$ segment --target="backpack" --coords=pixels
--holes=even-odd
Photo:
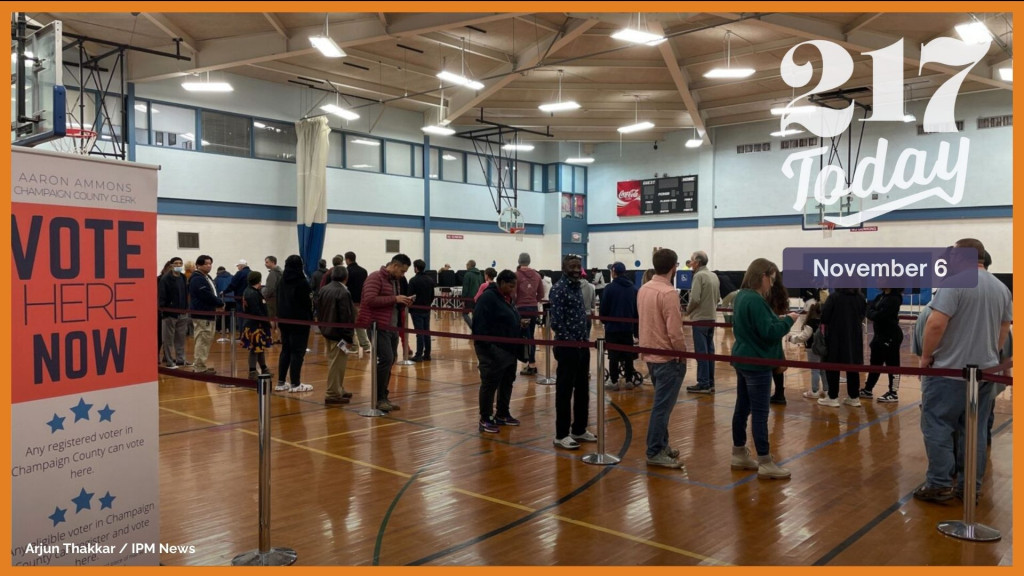
[[[813,335],[811,341],[811,351],[816,355],[823,359],[827,356],[828,350],[824,324],[823,323]]]

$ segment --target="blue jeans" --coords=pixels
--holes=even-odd
[[[653,458],[668,446],[669,435],[668,426],[671,414],[677,401],[680,388],[686,372],[686,365],[682,362],[671,361],[663,363],[648,363],[648,367],[655,390],[654,400],[647,433],[647,443],[646,454],[648,458]]]
[[[694,352],[701,354],[715,354],[714,337],[715,326],[692,326],[692,332],[694,344]],[[714,387],[715,362],[711,360],[697,360],[697,385],[703,387]]]
[[[416,346],[415,357],[421,357],[425,356],[428,357],[431,355],[431,335],[416,334]],[[430,318],[430,311],[421,312],[415,311],[410,313],[413,325],[413,329],[426,331],[429,330]]]
[[[752,371],[737,369],[737,398],[732,423],[733,445],[737,447],[746,445],[746,428],[748,416],[752,416],[752,425],[751,429],[754,441],[754,445],[758,456],[764,456],[770,453],[768,429],[769,401],[772,383],[772,370]]]
[[[949,487],[953,485],[954,470],[960,482],[963,482],[963,462],[955,454],[963,454],[966,437],[966,381],[950,378],[924,376],[922,383],[922,403],[921,426],[928,462],[926,482],[929,487]],[[988,415],[992,410],[995,396],[995,385],[990,382],[979,382],[979,398],[977,432],[977,486],[980,491],[987,463]],[[954,452],[954,432],[958,433],[956,451]]]

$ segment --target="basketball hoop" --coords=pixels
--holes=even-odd
[[[64,138],[53,140],[52,143],[55,149],[68,154],[87,155],[91,150],[97,138],[97,132],[91,130],[74,128],[68,127],[66,131]]]
[[[833,230],[835,229],[835,223],[827,221],[822,221],[822,228],[823,238],[831,238]]]
[[[514,236],[516,241],[522,242],[525,235],[525,227],[512,227],[507,231]]]
[[[505,232],[516,235],[517,240],[521,240],[526,226],[523,219],[522,214],[518,209],[512,206],[506,206],[503,211],[499,214],[498,221],[498,225],[499,229]]]

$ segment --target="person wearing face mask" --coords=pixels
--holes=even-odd
[[[181,365],[186,365],[184,355],[188,321],[188,313],[165,311],[161,313],[162,341],[163,345],[161,358],[166,368],[176,368]],[[158,307],[179,310],[187,310],[187,290],[185,281],[183,263],[181,257],[174,257],[168,263],[171,269],[161,277],[159,294],[160,298]]]
[[[733,326],[735,341],[732,350],[733,356],[772,359],[783,359],[781,339],[788,334],[798,315],[794,313],[779,317],[769,303],[773,284],[778,280],[779,268],[768,259],[758,258],[749,265],[734,301]],[[731,468],[757,470],[759,478],[778,479],[790,477],[790,471],[777,465],[771,457],[768,429],[769,400],[771,391],[773,366],[748,364],[738,361],[733,363],[737,376],[737,394],[732,423],[733,449]],[[748,417],[752,419],[751,430],[758,459],[752,458],[746,446]]]
[[[555,345],[552,350],[557,362],[556,375],[556,432],[553,445],[565,449],[579,449],[579,442],[596,442],[596,436],[586,429],[589,415],[589,373],[590,349]],[[590,326],[581,285],[582,269],[580,256],[571,254],[564,257],[562,265],[562,276],[552,289],[550,295],[550,321],[555,340],[588,342]]]

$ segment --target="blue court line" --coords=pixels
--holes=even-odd
[[[814,566],[823,566],[827,564],[886,519],[905,505],[913,497],[913,490],[902,497],[883,511],[820,558],[811,564]]]

